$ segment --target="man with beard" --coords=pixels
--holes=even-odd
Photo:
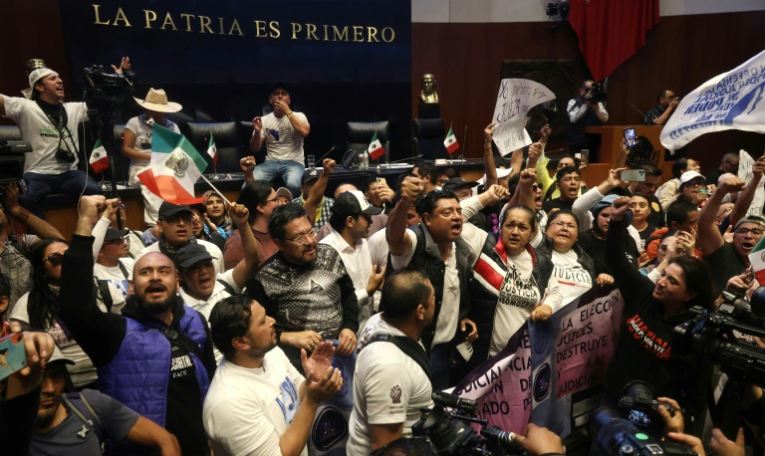
[[[733,243],[726,243],[723,238],[715,223],[715,217],[724,195],[737,192],[743,188],[744,182],[736,177],[730,177],[721,183],[700,211],[698,218],[698,226],[697,247],[701,250],[704,260],[711,266],[712,274],[718,293],[725,289],[728,279],[741,274],[750,266],[749,255],[762,237],[765,230],[765,218],[753,215],[742,218],[735,225],[733,232]],[[759,181],[762,174],[762,167],[753,168],[755,174],[753,179]]]
[[[274,209],[269,220],[269,231],[280,251],[263,264],[247,281],[247,295],[265,307],[267,314],[276,320],[276,332],[279,345],[295,367],[302,371],[300,349],[311,352],[325,339],[338,339],[337,353],[343,356],[349,355],[355,349],[359,309],[354,285],[338,252],[332,246],[316,243],[317,231],[308,219],[304,208],[296,204],[287,204]]]
[[[107,439],[115,443],[124,440],[148,447],[159,449],[162,456],[180,455],[180,448],[176,438],[154,422],[136,413],[114,399],[95,390],[86,389],[79,393],[75,392],[65,393],[68,376],[65,364],[75,364],[71,359],[65,358],[56,346],[51,358],[45,367],[38,409],[29,454],[31,456],[55,454],[61,456],[102,456],[101,444]]]
[[[107,200],[102,196],[85,196],[80,201],[80,216],[70,247],[63,259],[60,298],[61,306],[59,317],[98,369],[100,391],[116,399],[128,407],[162,426],[177,437],[184,455],[207,455],[207,440],[202,422],[202,404],[215,368],[213,349],[206,320],[200,313],[185,305],[177,294],[177,274],[173,261],[161,252],[149,252],[136,261],[133,273],[135,295],[129,298],[120,315],[101,312],[96,305],[92,280],[93,264],[91,232],[107,204],[118,204],[117,200]],[[129,454],[145,454],[144,450],[136,448],[117,448]]]
[[[320,244],[332,246],[338,252],[349,275],[353,281],[359,306],[359,327],[363,327],[367,320],[374,312],[374,300],[373,295],[383,281],[385,269],[385,265],[373,264],[367,240],[372,222],[372,216],[381,214],[382,209],[371,205],[358,190],[341,193],[335,201],[329,223],[332,228],[331,233]]]

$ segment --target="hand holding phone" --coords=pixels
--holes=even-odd
[[[0,339],[0,381],[19,371],[27,366],[27,361],[26,352],[21,334],[12,334]]]
[[[637,139],[636,132],[634,127],[625,128],[623,133],[625,141],[626,148],[629,150],[636,145]]]

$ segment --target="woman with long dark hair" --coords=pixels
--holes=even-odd
[[[630,197],[622,197],[614,201],[610,213],[610,226],[607,236],[606,260],[612,265],[612,273],[625,304],[624,313],[625,321],[614,356],[609,366],[605,385],[607,397],[616,402],[622,395],[622,390],[627,383],[638,380],[648,383],[653,387],[657,396],[675,398],[684,410],[687,432],[698,436],[703,424],[707,390],[711,382],[712,362],[691,353],[681,353],[675,345],[674,327],[693,318],[695,314],[688,311],[693,305],[712,311],[714,298],[709,268],[703,261],[687,256],[680,256],[672,259],[655,284],[630,264],[625,255],[624,249],[627,223],[625,218],[630,202]]]
[[[66,327],[58,320],[59,304],[59,293],[63,256],[69,247],[66,241],[59,239],[48,239],[35,244],[31,248],[31,261],[34,269],[32,290],[20,298],[11,311],[10,320],[15,320],[27,325],[32,329],[49,332],[65,357],[75,360],[75,365],[67,366],[74,386],[79,389],[95,383],[97,376],[96,370],[92,362],[77,343],[70,335]]]

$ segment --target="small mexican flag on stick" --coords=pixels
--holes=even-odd
[[[763,237],[757,244],[749,255],[749,258],[754,277],[761,285],[765,285],[765,237]]]
[[[100,139],[96,141],[93,150],[90,157],[89,163],[95,173],[101,173],[109,167],[108,155],[107,157],[106,151]]]
[[[164,200],[174,204],[194,204],[202,202],[205,198],[194,198],[194,185],[206,169],[207,163],[190,142],[181,134],[155,124],[153,128],[151,156],[150,164],[146,169],[137,175],[138,179],[153,193]]]
[[[381,142],[379,140],[376,131],[368,147],[367,151],[371,159],[375,160],[384,155],[385,151],[382,146]]]
[[[207,151],[208,154],[211,158],[213,162],[214,166],[217,166],[218,154],[217,148],[215,144],[214,136],[210,133],[209,143]]]
[[[450,129],[444,141],[444,145],[447,151],[451,155],[459,149],[459,144],[457,141],[452,128],[450,125]]]

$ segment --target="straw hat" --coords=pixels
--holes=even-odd
[[[158,89],[150,88],[145,100],[134,97],[135,101],[144,108],[150,111],[168,113],[172,113],[180,111],[182,107],[179,103],[169,102],[166,94],[163,89]]]

